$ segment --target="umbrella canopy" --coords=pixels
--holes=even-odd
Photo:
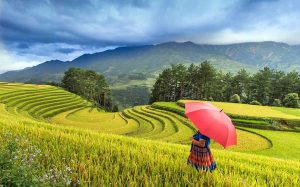
[[[222,110],[207,102],[186,102],[185,105],[185,114],[194,124],[200,132],[204,135],[209,137],[213,139],[219,143],[225,148],[231,145],[236,145],[237,140],[236,139],[236,130],[231,120]]]

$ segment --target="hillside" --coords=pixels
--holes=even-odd
[[[190,138],[196,130],[193,124],[184,115],[183,100],[177,103],[169,102],[159,102],[149,105],[137,106],[133,108],[128,108],[120,112],[104,112],[91,107],[91,104],[87,102],[83,99],[73,94],[53,86],[46,86],[42,85],[38,86],[27,84],[18,84],[0,83],[0,103],[5,104],[5,109],[10,113],[18,116],[52,123],[60,126],[73,127],[92,130],[92,131],[123,135],[159,141],[186,144],[190,144]],[[238,140],[239,144],[228,149],[230,150],[244,152],[253,152],[261,155],[265,150],[282,145],[280,142],[277,146],[272,144],[273,141],[278,142],[275,137],[282,134],[282,130],[287,131],[299,131],[300,129],[298,112],[299,114],[300,109],[290,109],[275,107],[282,110],[273,110],[274,107],[258,106],[229,103],[213,102],[213,104],[223,109],[227,114],[231,115],[234,123],[237,127]],[[286,136],[293,142],[298,133],[290,132],[285,132]],[[297,154],[297,150],[290,152],[289,157],[284,155],[284,158],[294,158]],[[288,122],[293,119],[294,125],[279,125],[283,121]],[[222,149],[218,144],[212,142],[212,147],[218,149]],[[266,129],[280,130],[279,132],[266,131]],[[237,111],[245,111],[243,114]],[[277,123],[276,119],[281,119]],[[252,144],[255,139],[256,144]],[[254,133],[253,128],[256,129]]]
[[[148,103],[149,99],[150,91],[159,72],[160,72],[171,64],[181,63],[188,64],[194,63],[198,64],[206,60],[208,60],[217,68],[227,72],[235,72],[242,68],[244,68],[250,72],[254,72],[259,69],[265,66],[285,71],[300,70],[299,62],[300,58],[299,46],[292,46],[283,43],[269,42],[258,42],[223,45],[213,45],[197,44],[190,42],[179,43],[175,42],[169,42],[160,44],[139,46],[123,47],[92,54],[85,54],[71,61],[64,62],[57,60],[48,61],[33,67],[29,67],[22,70],[6,72],[0,75],[0,80],[12,82],[43,83],[50,81],[54,81],[59,82],[63,76],[63,74],[69,67],[77,67],[94,70],[104,75],[112,90],[113,101],[122,109],[124,108]],[[135,100],[131,100],[127,98],[135,98]]]
[[[287,71],[293,69],[300,70],[299,64],[300,60],[299,46],[292,46],[283,43],[269,42],[258,42],[223,45],[211,45],[197,44],[190,42],[182,43],[171,42],[154,45],[126,47],[120,47],[112,50],[91,54],[85,54],[69,62],[63,62],[58,60],[48,61],[36,66],[17,71],[11,71],[0,75],[0,80],[5,81],[17,81],[21,82],[34,81],[56,81],[60,80],[64,71],[70,67],[78,67],[95,70],[103,74],[113,81],[118,75],[127,74],[143,73],[147,77],[160,71],[165,67],[172,63],[199,63],[205,60],[209,60],[218,68],[228,71],[234,72],[244,67],[250,71],[254,71],[259,68],[266,66],[273,68]]]
[[[217,170],[211,175],[205,173],[201,175],[195,170],[186,165],[186,161],[190,148],[188,139],[194,131],[194,127],[187,119],[175,112],[159,109],[154,106],[139,106],[127,109],[118,113],[108,113],[91,108],[90,104],[78,96],[52,86],[21,84],[10,84],[1,82],[0,87],[0,138],[1,142],[0,151],[12,149],[11,144],[17,148],[17,152],[12,152],[11,164],[19,164],[24,168],[27,163],[35,175],[36,182],[39,178],[44,186],[52,186],[61,181],[65,184],[88,186],[126,185],[131,186],[162,186],[192,186],[196,185],[213,186],[298,186],[300,182],[299,133],[265,130],[253,128],[238,128],[238,145],[225,150],[215,143],[212,143],[212,151],[217,164]],[[174,103],[166,103],[168,107],[182,110],[181,106]],[[15,154],[23,155],[20,159]]]

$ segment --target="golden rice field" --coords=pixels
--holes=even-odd
[[[41,150],[44,156],[37,158],[42,166],[38,172],[44,174],[50,171],[61,171],[65,168],[71,168],[68,177],[71,181],[70,185],[78,184],[85,186],[190,186],[300,186],[300,137],[298,132],[286,132],[245,128],[237,128],[238,145],[225,150],[216,143],[212,142],[212,149],[214,157],[217,162],[217,170],[212,174],[200,173],[186,165],[190,147],[189,139],[195,131],[194,126],[184,117],[175,112],[156,108],[148,105],[125,109],[121,112],[112,113],[101,111],[91,107],[90,103],[80,97],[53,86],[0,83],[0,132],[13,134],[13,137],[23,137]],[[9,141],[4,138],[2,142]]]
[[[299,120],[300,118],[300,109],[288,108],[281,107],[265,106],[254,105],[244,104],[235,103],[215,102],[209,102],[216,106],[223,109],[227,114],[231,114],[241,116],[257,117],[266,118],[276,118],[289,119],[294,120],[292,119]],[[186,102],[192,101],[194,100],[182,100],[178,101],[179,104],[183,104]]]

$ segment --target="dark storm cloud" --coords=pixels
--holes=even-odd
[[[68,54],[77,50],[73,48],[59,48],[55,50],[58,52]]]
[[[2,39],[5,42],[26,42],[59,43],[98,45],[120,45],[158,42],[172,40],[186,40],[195,38],[195,35],[209,35],[213,36],[227,29],[240,32],[244,32],[249,26],[253,28],[259,24],[269,24],[274,23],[281,24],[281,17],[287,14],[294,13],[298,15],[291,19],[299,18],[299,14],[297,10],[300,4],[295,0],[290,1],[268,0],[221,1],[217,0],[213,1],[182,1],[178,0],[170,1],[157,1],[128,0],[120,1],[116,0],[92,1],[68,0],[64,1],[58,0],[42,0],[38,1],[34,0],[20,1],[22,0],[10,1],[2,1],[1,10],[0,24]],[[219,38],[222,44],[223,38]]]
[[[187,0],[90,0],[83,1],[79,0],[0,0],[0,50],[5,51],[0,55],[8,57],[1,61],[15,63],[19,61],[32,63],[31,61],[40,62],[51,59],[70,60],[83,53],[96,51],[117,46],[158,43],[169,41],[185,41],[189,40],[199,43],[234,43],[238,42],[271,40],[285,42],[292,44],[300,44],[300,23],[300,0],[230,0],[226,1],[222,0],[203,1]]]

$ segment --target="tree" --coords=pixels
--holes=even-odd
[[[256,100],[254,100],[249,103],[252,105],[260,105],[262,104],[258,101]]]
[[[237,74],[232,78],[232,82],[231,89],[232,87],[232,92],[238,94],[240,97],[241,95],[241,99],[243,102],[247,102],[249,98],[250,93],[249,90],[250,74],[244,69],[242,69],[237,72]]]
[[[163,72],[159,74],[154,85],[153,86],[150,97],[149,102],[150,104],[156,101],[173,101],[175,93],[173,92],[175,91],[174,86],[174,79],[171,68],[166,68],[168,69],[163,70]]]
[[[174,97],[173,101],[176,101],[182,99],[185,95],[185,89],[187,86],[187,71],[186,67],[182,64],[175,64],[177,65],[172,64],[171,67],[171,69],[173,77]]]
[[[195,80],[197,85],[199,88],[199,94],[197,94],[201,97],[199,99],[203,98],[207,98],[210,97],[213,93],[213,84],[215,80],[216,76],[216,69],[207,61],[205,61],[200,64],[200,65],[198,73],[198,78]]]
[[[107,110],[111,111],[112,109],[111,92],[108,85],[105,80],[105,78],[101,75],[91,70],[85,70],[78,68],[71,68],[67,71],[66,71],[62,80],[62,87],[71,92],[79,95],[93,102],[95,106],[99,107],[103,107]]]
[[[299,106],[299,97],[297,93],[289,93],[284,97],[283,104],[284,106],[294,108],[298,108]]]
[[[187,71],[186,79],[187,79],[185,94],[185,97],[192,99],[196,99],[198,98],[197,94],[199,91],[198,92],[198,87],[196,86],[195,81],[197,78],[197,72],[198,67],[192,63],[188,68]]]
[[[240,97],[238,94],[235,94],[231,96],[230,101],[230,102],[235,103],[240,103],[241,102]]]
[[[282,95],[280,99],[283,99],[284,96],[289,93],[293,93],[294,92],[299,93],[299,91],[300,91],[298,87],[300,84],[299,73],[295,71],[293,71],[288,73],[284,76],[283,76],[280,83],[281,87]]]
[[[223,86],[222,88],[223,96],[223,100],[221,101],[230,101],[230,97],[234,94],[232,88],[232,83],[233,77],[232,73],[228,72],[230,73],[227,73],[223,76],[222,81]]]
[[[117,105],[114,105],[112,111],[113,112],[118,112],[119,110]]]
[[[251,84],[253,93],[253,99],[254,99],[265,105],[271,104],[270,103],[270,93],[272,90],[271,77],[272,79],[273,73],[274,71],[267,67],[264,67],[264,69],[258,71],[252,78]]]
[[[273,104],[273,106],[282,106],[282,104],[280,100],[281,99],[274,99]]]
[[[271,79],[271,83],[272,87],[271,89],[270,98],[274,99],[273,104],[275,100],[275,98],[278,98],[279,100],[283,100],[284,96],[285,95],[290,92],[286,92],[285,87],[284,85],[286,80],[283,78],[286,76],[284,72],[282,71],[275,71]]]

